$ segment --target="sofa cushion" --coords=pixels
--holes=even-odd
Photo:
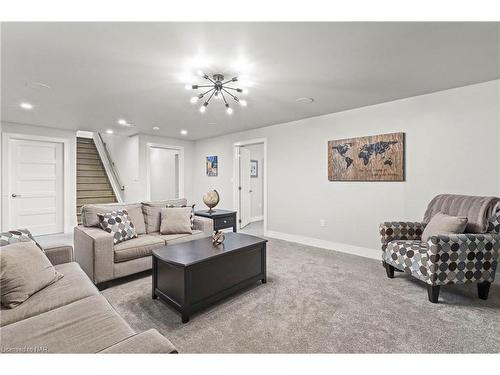
[[[442,234],[459,234],[463,233],[467,225],[468,219],[465,217],[452,216],[438,212],[434,215],[426,226],[422,234],[422,241],[428,241],[431,236]]]
[[[163,239],[156,236],[146,235],[140,235],[139,237],[114,245],[114,263],[126,261],[151,255],[152,251],[153,250],[166,245]]]
[[[152,233],[160,231],[160,227],[161,217],[160,218],[161,209],[167,207],[167,205],[180,206],[187,205],[187,199],[183,198],[175,199],[158,201],[154,201],[142,202],[142,209],[143,211],[146,229],[146,233]]]
[[[115,311],[102,295],[98,294],[84,298],[64,306],[0,328],[0,333],[2,340],[2,350],[6,352],[23,350],[27,348],[46,353],[96,353],[135,334],[130,327]]]
[[[27,300],[30,296],[39,291],[63,277],[61,273],[57,272],[45,254],[38,248],[34,242],[30,241],[28,242],[19,242],[6,246],[0,248],[0,280],[1,304],[6,307],[13,308]]]
[[[164,240],[167,245],[170,245],[194,240],[209,237],[206,233],[200,230],[193,230],[191,234],[173,234],[163,235],[159,232],[150,234],[151,236],[155,236]]]
[[[76,262],[55,265],[56,270],[65,276],[57,282],[50,285],[33,295],[20,305],[13,309],[2,309],[0,316],[0,326],[4,326],[57,308],[92,295],[99,295],[98,290]]]
[[[134,225],[130,219],[127,211],[123,209],[102,214],[98,213],[97,215],[99,219],[101,229],[113,235],[113,243],[116,244],[138,237]]]
[[[112,203],[110,204],[87,204],[81,207],[81,212],[82,224],[87,227],[99,227],[99,220],[97,216],[98,213],[105,213],[113,211],[125,209],[128,212],[129,216],[135,227],[137,234],[142,234],[146,233],[144,217],[142,210],[142,205],[139,203]]]
[[[429,278],[428,266],[429,258],[428,252],[429,248],[427,242],[415,240],[395,240],[388,243],[386,249],[383,254],[383,260],[400,270],[413,275],[423,281],[428,282]]]
[[[161,218],[160,233],[165,234],[192,234],[192,207],[168,207],[161,209]]]

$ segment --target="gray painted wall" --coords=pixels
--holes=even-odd
[[[498,195],[500,191],[499,122],[499,80],[488,82],[307,119],[199,141],[195,142],[193,173],[193,194],[200,203],[202,194],[209,188],[216,188],[221,195],[220,208],[233,208],[233,186],[232,181],[233,161],[232,142],[263,137],[268,139],[268,230],[372,249],[379,249],[378,223],[387,220],[420,220],[430,199],[438,193],[455,193],[485,195]],[[327,144],[328,140],[396,132],[406,132],[406,182],[329,182],[327,178]],[[206,155],[219,155],[219,178],[207,178],[204,172],[204,159]],[[319,227],[320,218],[326,221],[326,227]]]

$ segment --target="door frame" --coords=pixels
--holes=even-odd
[[[233,208],[237,213],[237,228],[239,229],[240,220],[239,209],[239,174],[240,170],[238,153],[239,147],[257,144],[263,144],[264,152],[264,159],[261,171],[263,171],[263,235],[267,237],[268,207],[268,187],[267,180],[268,174],[267,161],[268,157],[267,150],[267,138],[254,138],[256,139],[251,139],[240,141],[233,143]]]
[[[10,154],[10,141],[14,139],[20,140],[37,141],[56,143],[61,143],[63,148],[63,232],[68,233],[72,231],[71,222],[72,211],[69,211],[70,203],[70,143],[68,139],[64,138],[15,133],[2,133],[2,171],[1,176],[2,180],[1,184],[2,196],[2,207],[1,214],[2,218],[1,222],[3,231],[17,229],[9,227],[10,211],[10,201],[9,196],[11,193],[9,190],[9,179],[11,171]]]
[[[184,193],[185,195],[184,166],[184,146],[162,144],[158,143],[147,142],[146,145],[146,194],[147,200],[151,200],[151,175],[150,164],[151,158],[150,154],[152,148],[160,148],[178,151],[179,153],[179,169],[178,184],[179,198],[185,198]]]

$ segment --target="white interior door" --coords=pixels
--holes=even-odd
[[[240,146],[239,155],[239,167],[240,172],[239,174],[240,186],[239,190],[240,194],[240,228],[243,228],[250,223],[251,215],[251,201],[250,166],[250,150]]]
[[[56,142],[37,141],[16,139],[11,139],[9,143],[9,158],[8,162],[9,168],[9,198],[9,229],[29,228],[33,235],[38,235],[60,233],[64,231],[64,211],[63,155],[63,144]]]
[[[175,198],[179,198],[179,151],[165,148],[155,147],[150,147],[150,192],[151,200],[161,200]]]

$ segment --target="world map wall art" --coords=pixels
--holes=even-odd
[[[404,181],[405,177],[404,163],[405,149],[405,133],[395,133],[339,140],[333,140],[328,142],[328,179],[331,181]]]

